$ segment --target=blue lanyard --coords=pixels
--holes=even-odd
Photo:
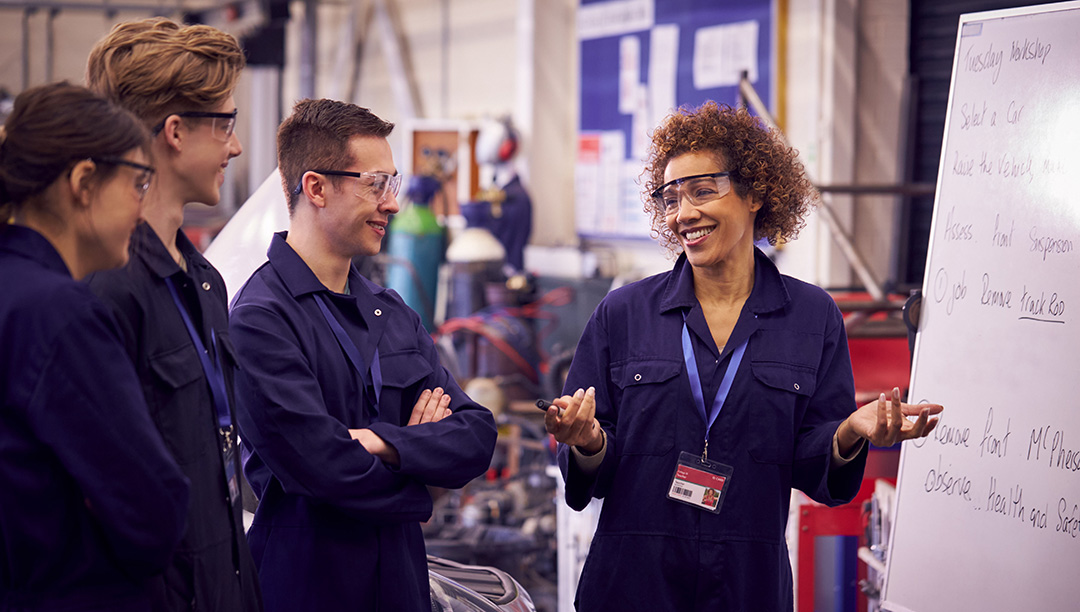
[[[365,372],[366,368],[362,356],[354,343],[337,320],[331,313],[326,303],[326,297],[321,294],[315,294],[316,300],[325,318],[350,362],[360,377],[362,388],[366,396]],[[378,405],[383,383],[378,350],[376,346],[371,367],[372,384],[374,389],[374,397],[367,397],[372,406],[371,422],[377,422],[379,411]]]
[[[707,452],[709,433],[723,406],[730,391],[733,381],[746,349],[749,339],[743,341],[733,352],[710,412],[706,415],[702,386],[690,337],[684,316],[684,324],[682,330],[682,351],[690,382],[691,390],[698,410],[706,424],[705,437],[705,446],[702,458],[707,460]]]
[[[230,429],[232,424],[223,372],[220,367],[220,360],[216,354],[212,363],[209,354],[196,330],[186,309],[182,303],[172,278],[166,278],[165,280],[173,300],[179,311],[194,345],[197,350],[204,373],[211,389],[213,402],[218,416],[218,424],[221,429]],[[212,343],[216,344],[216,334],[211,328],[211,335]]]

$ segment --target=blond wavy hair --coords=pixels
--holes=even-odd
[[[86,80],[90,89],[111,99],[134,113],[149,126],[153,126],[172,113],[187,111],[205,111],[217,107],[232,94],[245,63],[243,52],[233,36],[210,26],[200,25],[183,26],[165,18],[158,17],[118,24],[92,50],[87,63]]]
[[[794,149],[786,145],[780,137],[747,111],[709,101],[699,107],[685,106],[668,116],[651,135],[651,144],[643,173],[644,183],[643,199],[645,212],[650,215],[653,237],[673,255],[681,249],[677,238],[666,225],[666,215],[653,204],[650,194],[664,183],[664,174],[668,164],[673,158],[688,153],[703,153],[712,155],[719,164],[729,172],[733,189],[742,198],[750,197],[763,204],[755,219],[754,239],[768,239],[770,244],[793,240],[804,225],[806,215],[819,203],[819,194],[808,179]]]

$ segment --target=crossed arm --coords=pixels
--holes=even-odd
[[[438,387],[433,390],[426,389],[422,392],[413,409],[407,426],[438,422],[451,414],[450,406],[451,398],[442,388]],[[395,466],[400,465],[400,457],[396,448],[370,429],[348,429],[350,436],[361,444],[370,454],[379,458],[385,463]]]

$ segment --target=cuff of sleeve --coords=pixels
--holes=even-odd
[[[862,450],[867,440],[861,438],[846,457],[840,454],[838,443],[838,430],[834,435],[832,445],[832,467],[841,467],[849,463],[855,459]]]
[[[590,476],[597,473],[604,458],[606,453],[607,441],[606,431],[601,428],[603,442],[600,450],[596,453],[592,455],[586,455],[579,450],[576,446],[570,446],[570,454],[579,470],[586,476]]]

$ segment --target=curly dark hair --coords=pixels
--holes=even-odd
[[[646,178],[643,195],[645,212],[651,216],[652,236],[672,253],[679,252],[679,241],[667,226],[665,214],[653,204],[650,194],[664,183],[664,174],[669,161],[683,154],[702,152],[715,155],[717,163],[729,172],[734,191],[741,197],[751,196],[763,204],[755,220],[754,239],[766,238],[770,244],[794,239],[805,223],[805,215],[818,204],[819,195],[805,175],[803,165],[797,159],[797,151],[786,145],[778,135],[744,109],[736,109],[710,101],[697,108],[685,106],[667,117],[652,135],[648,158],[642,177]]]

